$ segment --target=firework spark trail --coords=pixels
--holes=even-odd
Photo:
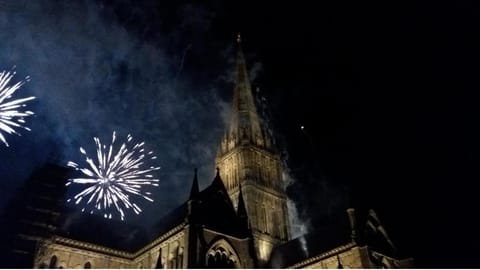
[[[130,209],[137,215],[142,212],[141,208],[135,203],[131,201],[130,195],[139,196],[153,203],[150,192],[143,192],[142,188],[146,186],[158,186],[159,180],[154,178],[151,172],[160,169],[160,167],[152,167],[141,169],[147,159],[154,160],[153,151],[145,153],[144,147],[144,142],[135,144],[130,150],[127,145],[132,142],[132,137],[128,134],[126,143],[123,143],[115,154],[114,147],[117,133],[113,132],[112,141],[109,147],[102,144],[99,138],[95,137],[97,164],[89,157],[84,149],[80,146],[80,151],[86,158],[87,167],[81,168],[77,163],[70,161],[67,165],[82,173],[88,177],[68,179],[67,186],[73,183],[87,185],[89,186],[66,201],[69,202],[73,201],[78,205],[83,199],[87,200],[86,205],[93,204],[94,210],[89,211],[92,215],[94,211],[103,211],[105,218],[112,218],[112,214],[111,209],[115,209],[120,214],[121,220],[124,220],[126,209]],[[84,207],[81,211],[85,211]]]
[[[24,126],[25,122],[24,118],[35,114],[31,111],[22,111],[22,108],[26,107],[25,102],[35,99],[33,96],[25,98],[16,99],[9,101],[14,93],[24,85],[25,81],[20,81],[12,85],[9,85],[10,81],[16,73],[11,71],[7,72],[3,70],[0,74],[0,140],[8,147],[9,145],[5,137],[2,133],[2,131],[10,134],[22,135],[16,131],[15,128],[21,128],[30,131],[30,128]],[[26,81],[29,81],[29,77],[25,77]]]

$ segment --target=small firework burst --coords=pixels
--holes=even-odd
[[[11,99],[15,92],[23,86],[26,81],[29,81],[29,77],[26,77],[24,81],[20,81],[12,85],[9,83],[15,74],[15,72],[9,71],[2,71],[0,74],[0,140],[8,147],[9,145],[3,133],[22,135],[14,129],[21,128],[30,131],[30,128],[24,126],[25,122],[25,118],[35,114],[31,111],[22,111],[26,106],[25,102],[35,99],[33,96],[25,98]]]
[[[152,202],[151,193],[143,190],[146,186],[158,186],[159,181],[150,173],[161,168],[155,167],[141,168],[146,161],[156,159],[152,151],[146,152],[143,147],[144,142],[134,144],[130,149],[128,144],[133,144],[131,135],[127,135],[127,142],[122,143],[118,151],[114,150],[114,146],[116,139],[116,133],[113,131],[112,141],[109,147],[102,144],[99,138],[94,138],[97,150],[96,162],[89,157],[84,149],[80,146],[80,151],[86,158],[87,167],[81,168],[77,163],[70,161],[67,165],[82,173],[87,177],[68,179],[67,186],[74,184],[79,184],[86,185],[87,187],[66,201],[78,204],[86,200],[86,204],[82,211],[86,211],[86,207],[91,207],[88,211],[92,214],[96,211],[102,212],[105,218],[112,218],[112,210],[116,210],[119,214],[122,221],[125,217],[125,211],[132,210],[135,214],[139,214],[143,211],[136,203],[132,202],[132,197],[140,197]]]

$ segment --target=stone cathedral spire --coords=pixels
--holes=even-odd
[[[263,138],[259,119],[253,97],[245,60],[241,46],[240,37],[237,40],[238,45],[235,82],[231,118],[227,132],[228,132],[227,136],[235,141],[235,143],[248,142],[246,141],[263,143]]]
[[[288,217],[287,200],[282,175],[283,169],[279,154],[257,111],[255,104],[247,69],[247,65],[242,51],[240,36],[237,37],[237,55],[235,81],[230,119],[218,151],[216,161],[217,166],[220,170],[220,175],[223,182],[235,207],[237,208],[240,189],[254,238],[255,247],[260,265],[267,261],[273,248],[289,239],[290,226]]]

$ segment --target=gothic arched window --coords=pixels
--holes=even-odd
[[[171,244],[169,257],[169,261],[168,268],[173,269],[178,268],[179,264],[178,259],[179,261],[179,249],[180,249],[178,240],[177,242],[176,240],[175,242]]]
[[[51,269],[55,269],[57,265],[57,256],[55,255],[53,256],[52,256],[50,260],[49,267]]]
[[[281,226],[281,221],[279,217],[279,213],[278,210],[274,209],[272,210],[273,222],[272,220],[273,225],[272,228],[272,233],[275,237],[279,237],[281,238],[280,230],[279,230]]]
[[[219,250],[217,250],[214,255],[209,253],[207,262],[208,264],[208,268],[217,268],[224,269],[235,268],[234,263],[227,255],[226,253]]]
[[[182,269],[183,267],[183,248],[179,248],[178,252],[177,261],[177,267],[178,269]]]
[[[219,268],[223,269],[232,268],[241,268],[240,264],[239,259],[236,253],[232,247],[225,239],[221,239],[212,246],[207,253],[207,268]]]
[[[265,232],[269,232],[268,220],[267,215],[266,207],[267,207],[264,203],[261,207],[261,219],[264,233]]]

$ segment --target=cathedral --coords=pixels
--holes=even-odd
[[[29,226],[13,236],[15,256],[22,255],[23,267],[44,268],[266,268],[404,268],[413,266],[413,260],[399,253],[390,239],[374,210],[362,212],[351,208],[342,213],[342,222],[330,231],[314,231],[292,240],[285,184],[282,178],[283,167],[277,147],[272,136],[267,130],[257,111],[251,88],[245,59],[238,39],[236,73],[230,121],[219,144],[216,160],[216,175],[209,186],[200,191],[196,170],[193,174],[189,199],[165,216],[160,218],[153,236],[145,236],[136,228],[119,223],[113,225],[120,237],[110,236],[113,232],[98,225],[93,216],[88,229],[94,228],[96,234],[86,238],[79,228],[59,223],[61,211],[50,205],[33,202],[25,208],[24,216],[31,219]],[[66,172],[55,175],[38,175],[38,179],[64,179]],[[42,221],[34,221],[34,216],[42,216]]]

